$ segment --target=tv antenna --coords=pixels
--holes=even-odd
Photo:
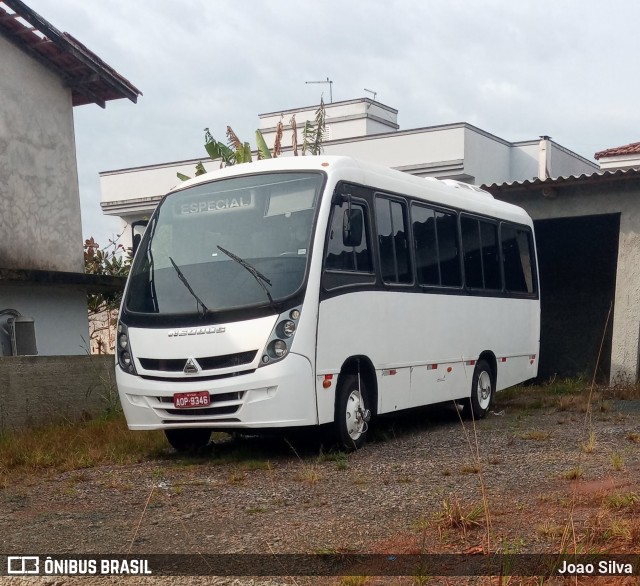
[[[330,94],[330,103],[332,103],[332,87],[333,81],[331,80],[327,77],[326,80],[320,81],[306,81],[305,84],[329,84]]]
[[[373,96],[373,98],[372,98],[375,102],[376,98],[377,92],[374,91],[366,88],[364,88],[364,92],[365,91],[372,94]]]

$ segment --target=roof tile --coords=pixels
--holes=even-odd
[[[626,155],[633,154],[640,154],[640,142],[630,143],[630,144],[618,147],[612,148],[597,152],[594,156],[596,160],[597,160],[603,157],[610,157]]]

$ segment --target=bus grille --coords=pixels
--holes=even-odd
[[[257,350],[225,355],[195,358],[203,371],[218,369],[229,368],[251,363],[257,354]],[[142,369],[153,371],[174,372],[183,372],[188,358],[172,359],[139,358]]]

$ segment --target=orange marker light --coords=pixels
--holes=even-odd
[[[324,379],[322,384],[323,388],[327,389],[331,387],[333,375],[329,374],[324,376]]]

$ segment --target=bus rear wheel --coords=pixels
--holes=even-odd
[[[463,412],[467,418],[476,420],[484,418],[488,412],[493,402],[494,394],[494,388],[492,371],[487,361],[483,360],[479,360],[476,365],[474,370],[470,397],[463,402],[464,407]]]
[[[338,442],[340,448],[350,451],[360,448],[366,440],[371,413],[368,407],[369,397],[365,386],[356,374],[349,374],[342,376],[337,391],[335,422],[335,430]]]
[[[189,428],[187,429],[168,429],[164,430],[165,435],[170,445],[178,452],[195,452],[207,446],[210,440],[212,430],[204,428]]]

